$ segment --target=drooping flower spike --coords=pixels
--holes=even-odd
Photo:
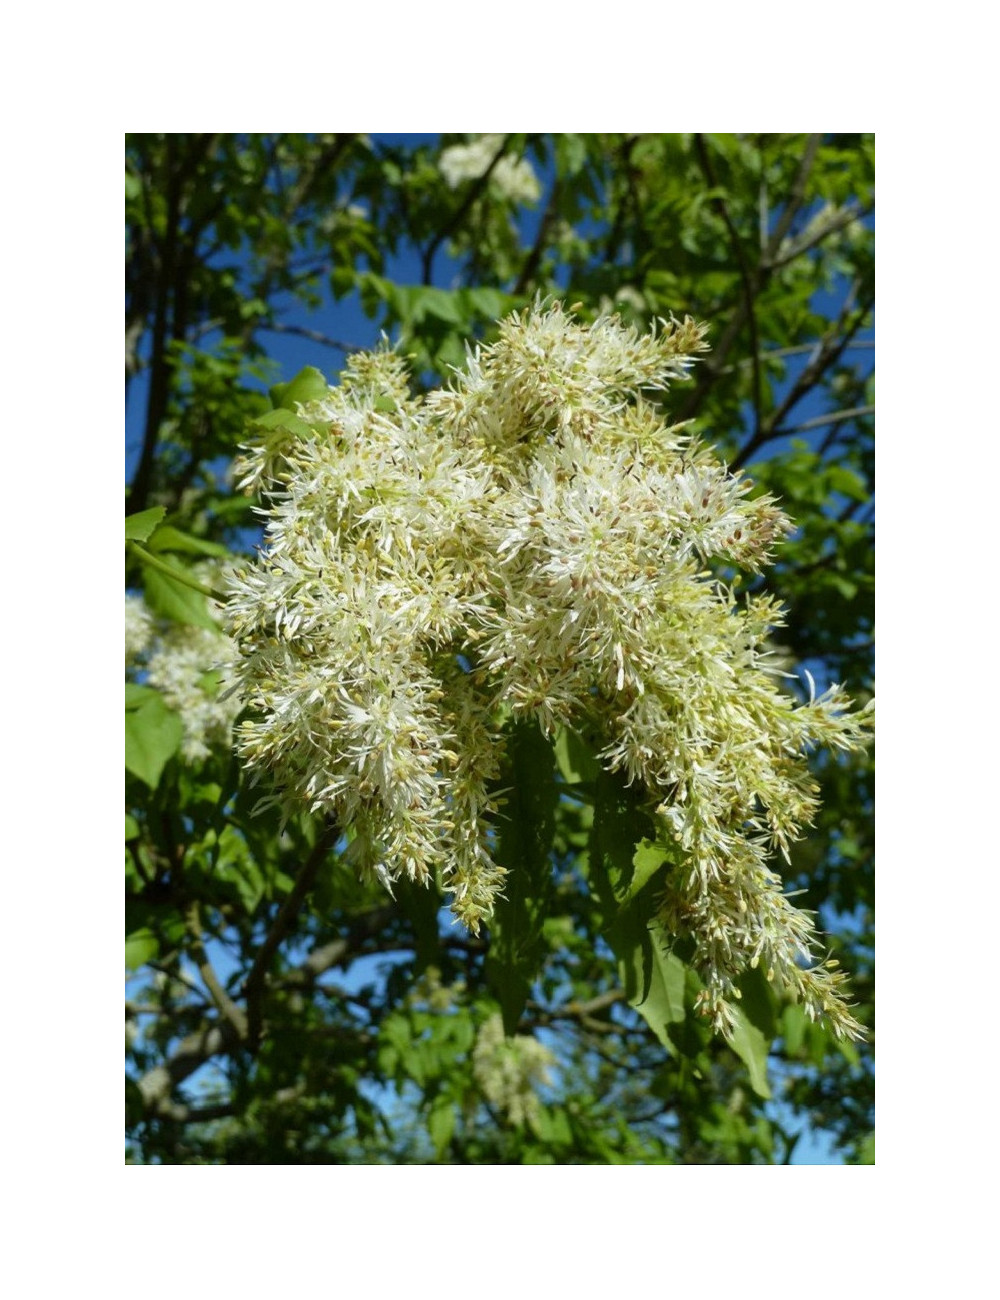
[[[650,398],[685,374],[704,347],[702,325],[671,321],[644,335],[609,316],[584,325],[556,304],[509,317],[490,346],[473,348],[449,387],[415,400],[399,357],[387,349],[354,357],[338,387],[298,408],[287,429],[272,424],[243,457],[243,483],[262,494],[268,531],[261,556],[234,581],[228,612],[244,699],[254,713],[238,740],[245,761],[274,777],[274,800],[287,810],[306,808],[333,817],[350,837],[350,860],[383,881],[444,879],[457,917],[475,931],[489,917],[506,873],[494,859],[498,776],[511,721],[531,716],[549,736],[562,727],[595,728],[605,737],[600,762],[642,786],[662,838],[684,862],[664,886],[662,921],[692,937],[704,982],[703,1008],[720,1030],[730,1031],[739,975],[755,964],[843,1035],[861,1033],[842,1000],[842,976],[830,964],[813,964],[812,918],[792,906],[769,862],[799,836],[818,806],[805,755],[816,744],[851,750],[867,743],[871,711],[857,713],[836,686],[803,704],[787,691],[769,639],[782,614],[769,596],[738,597],[719,571],[762,571],[789,524],[775,502],[726,468],[686,427],[669,426]]]

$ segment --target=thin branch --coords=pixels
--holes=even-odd
[[[203,981],[220,1013],[227,1019],[242,1040],[247,1036],[247,1016],[231,999],[219,980],[205,950],[204,945],[199,905],[197,900],[192,900],[186,910],[185,920],[193,941],[189,946],[189,950],[196,964]]]
[[[770,275],[768,261],[777,251],[805,200],[807,183],[822,136],[811,135],[806,144],[802,160],[791,192],[753,279],[753,299],[765,288]],[[687,400],[680,408],[675,418],[679,423],[689,419],[697,413],[707,392],[718,376],[743,327],[746,317],[747,304],[744,297],[737,305],[720,340],[714,347],[712,357],[702,368],[701,377]]]
[[[372,909],[353,919],[346,935],[314,949],[302,963],[282,975],[275,985],[285,989],[299,989],[313,985],[329,969],[360,953],[368,942],[378,934],[397,914],[396,904],[388,903]]]
[[[147,1115],[169,1114],[171,1105],[169,1099],[173,1089],[181,1083],[215,1055],[238,1052],[242,1044],[233,1027],[226,1021],[209,1024],[184,1038],[177,1046],[168,1061],[149,1070],[138,1083]]]
[[[874,211],[874,205],[870,204],[863,207],[853,207],[849,205],[840,211],[838,215],[807,237],[805,231],[798,241],[793,241],[782,255],[767,262],[767,270],[772,271],[780,269],[806,252],[817,246],[832,234],[856,220],[860,220]]]
[[[780,246],[804,202],[808,181],[822,137],[818,134],[812,134],[808,138],[788,202],[785,206],[768,244],[762,264],[762,268],[767,265]]]
[[[238,1112],[235,1103],[220,1103],[196,1107],[165,1101],[160,1103],[156,1112],[158,1118],[167,1119],[179,1124],[197,1124],[232,1117]]]
[[[307,327],[279,322],[259,326],[264,331],[299,336],[347,354],[364,350],[361,345],[348,343],[329,337],[321,332]]]
[[[197,997],[199,1003],[206,1008],[209,1004],[202,990],[185,975],[182,971],[173,969],[165,963],[153,960],[145,963],[152,969],[182,984]]]
[[[307,860],[299,871],[292,889],[283,902],[255,959],[245,982],[244,989],[247,1005],[247,1042],[251,1051],[255,1051],[260,1041],[262,1026],[262,1002],[269,966],[280,945],[289,933],[324,861],[340,834],[337,824],[329,824],[321,834]]]
[[[559,187],[558,177],[554,182],[541,218],[534,243],[525,261],[513,290],[515,296],[524,294],[536,274],[548,234],[555,216]]]
[[[775,435],[788,436],[811,429],[828,426],[875,413],[875,404],[871,404],[842,410],[825,415],[814,417],[792,427],[775,430]]]
[[[871,306],[868,301],[855,311],[851,320],[854,301],[857,295],[857,282],[851,285],[841,311],[820,343],[811,359],[776,409],[768,418],[768,435],[782,424],[783,419],[815,385],[826,371],[837,362],[851,339],[864,324]]]
[[[594,1014],[606,1009],[624,999],[624,993],[621,989],[609,991],[583,1003],[572,1001],[551,1009],[547,1008],[536,1002],[529,1001],[527,1007],[532,1013],[531,1020],[536,1024],[544,1026],[560,1020],[576,1020],[585,1028],[592,1032],[600,1034],[622,1033],[623,1027],[606,1020],[597,1019]]]
[[[500,148],[480,177],[471,184],[463,201],[455,210],[450,218],[434,237],[423,254],[422,263],[423,285],[432,284],[433,261],[436,253],[442,244],[460,225],[476,201],[487,189],[491,175],[505,154],[511,137],[505,134]]]
[[[867,318],[872,304],[867,302],[857,309],[851,320],[851,310],[858,286],[853,283],[840,314],[815,351],[814,355],[776,409],[772,412],[754,437],[749,439],[732,461],[731,469],[740,469],[755,452],[768,442],[779,436],[784,418],[819,381],[824,373],[837,362],[850,342]]]
[[[777,348],[762,348],[759,354],[761,361],[814,353],[823,340],[816,340],[812,342]],[[748,356],[732,363],[716,371],[719,376],[735,373],[739,368],[753,365],[753,358]],[[852,341],[845,350],[874,349],[876,345],[873,339]]]
[[[760,346],[755,307],[755,298],[760,276],[752,277],[743,249],[742,242],[730,215],[727,203],[718,195],[712,201],[726,228],[737,265],[743,290],[745,314],[750,333],[754,419],[754,437],[760,431],[762,416],[762,385],[760,361]],[[718,189],[718,184],[703,135],[695,134],[694,141],[702,170],[709,185],[713,190]]]

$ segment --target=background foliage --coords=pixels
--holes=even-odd
[[[861,136],[514,135],[487,137],[137,135],[126,139],[126,372],[129,486],[125,586],[143,594],[162,629],[214,626],[210,597],[176,580],[259,539],[251,502],[234,492],[226,472],[248,422],[268,411],[267,389],[310,362],[333,378],[348,351],[388,332],[412,358],[420,384],[436,384],[500,315],[547,293],[581,304],[584,317],[612,307],[639,326],[670,313],[709,321],[711,352],[666,404],[781,501],[798,526],[766,580],[789,610],[781,642],[820,682],[839,681],[862,703],[873,691],[873,476],[874,139]],[[628,792],[595,771],[585,741],[564,736],[555,752],[531,736],[512,746],[510,784],[521,793],[514,833],[532,869],[489,934],[477,939],[441,920],[439,896],[400,886],[396,900],[358,883],[335,843],[304,815],[280,831],[272,816],[251,817],[255,799],[223,739],[193,757],[171,692],[134,671],[126,685],[127,1104],[130,1160],[153,1163],[532,1162],[784,1162],[804,1122],[830,1137],[846,1161],[873,1161],[873,1041],[847,1048],[772,997],[764,982],[744,989],[745,1025],[733,1048],[712,1037],[690,1012],[695,988],[683,954],[643,950],[644,824]],[[873,1030],[873,758],[816,759],[825,803],[814,831],[796,846],[787,885],[820,914],[832,948],[850,974],[860,1017]],[[509,1042],[494,1033],[498,1014],[526,1038]]]

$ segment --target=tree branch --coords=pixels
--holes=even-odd
[[[840,314],[817,348],[814,355],[776,409],[770,414],[756,434],[741,449],[732,462],[731,469],[740,469],[759,448],[780,434],[781,424],[787,414],[819,381],[824,373],[836,363],[866,319],[872,303],[866,302],[851,315],[852,304],[857,292],[857,284],[852,284]]]
[[[483,173],[469,188],[464,199],[455,210],[450,218],[434,237],[423,254],[422,263],[422,281],[424,285],[432,284],[433,260],[442,243],[457,229],[475,202],[487,188],[492,173],[504,155],[509,145],[510,136],[505,134],[500,148]]]
[[[848,206],[843,209],[825,225],[806,238],[805,231],[800,239],[791,243],[782,256],[773,258],[766,263],[768,271],[774,271],[782,268],[806,252],[817,246],[832,234],[857,220],[861,220],[875,209],[871,204],[862,208]]]
[[[814,417],[792,427],[775,430],[775,435],[788,436],[811,429],[827,426],[875,413],[875,406],[871,404],[842,410],[825,415]]]
[[[262,1028],[262,1002],[269,967],[278,948],[290,931],[324,861],[340,834],[339,827],[331,823],[321,834],[307,860],[299,872],[292,889],[282,904],[262,945],[255,958],[244,985],[247,1008],[247,1046],[254,1053],[259,1045]]]
[[[174,1089],[212,1057],[219,1054],[238,1052],[243,1044],[233,1028],[227,1021],[211,1023],[183,1039],[174,1050],[168,1061],[147,1072],[138,1083],[147,1115],[154,1116],[168,1114],[171,1106],[170,1097]]]
[[[344,342],[330,337],[319,331],[307,327],[275,321],[270,324],[265,324],[260,327],[262,331],[293,335],[305,338],[317,343],[340,351],[347,354],[363,350],[361,345]]]
[[[808,137],[801,162],[787,203],[784,208],[768,243],[762,263],[762,267],[767,267],[790,229],[793,222],[804,202],[808,181],[822,137],[818,134],[813,134]]]
[[[771,274],[769,262],[776,252],[805,200],[806,188],[821,138],[818,134],[809,137],[791,192],[753,279],[751,296],[754,300],[766,284]],[[745,294],[734,311],[720,341],[714,348],[712,356],[702,369],[700,378],[693,392],[679,410],[675,418],[679,423],[691,418],[699,410],[705,395],[718,376],[746,320],[747,303]]]
[[[525,260],[513,290],[515,296],[524,294],[536,274],[549,230],[554,219],[558,194],[558,178],[553,183],[551,191],[541,218],[535,240]]]
[[[754,421],[753,437],[757,436],[761,426],[762,414],[762,391],[760,357],[760,346],[754,299],[760,276],[751,276],[740,238],[724,200],[719,195],[712,200],[724,223],[738,268],[743,291],[744,312],[750,332]],[[695,134],[694,141],[702,170],[711,189],[718,190],[718,184],[702,134]]]
[[[247,1018],[243,1011],[233,1002],[219,980],[205,950],[204,946],[199,903],[193,899],[186,908],[185,920],[192,939],[189,949],[203,980],[217,1008],[242,1040],[246,1038],[248,1027]]]

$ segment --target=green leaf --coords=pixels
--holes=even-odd
[[[300,437],[308,436],[313,433],[312,427],[286,407],[280,407],[264,414],[251,422],[253,429],[262,429],[266,431],[281,430]]]
[[[868,500],[869,494],[867,485],[860,475],[847,467],[834,465],[827,472],[828,482],[831,490],[855,501],[864,502]]]
[[[141,1120],[144,1113],[145,1103],[142,1093],[137,1083],[130,1077],[126,1076],[125,1083],[126,1123],[130,1125],[138,1124]]]
[[[767,979],[763,968],[759,965],[744,972],[739,982],[741,996],[740,1007],[747,1020],[759,1030],[769,1042],[779,1034],[779,1010],[771,983]]]
[[[491,322],[498,320],[505,315],[515,301],[512,296],[490,287],[471,287],[464,291],[470,310],[470,314],[475,314]]]
[[[652,827],[634,792],[618,774],[601,773],[597,782],[589,862],[603,912],[602,933],[617,958],[620,978],[629,1004],[639,1012],[662,1044],[672,1049],[671,1028],[686,1019],[685,990],[689,967],[672,950],[672,938],[657,921],[660,878],[667,852],[646,834]]]
[[[164,524],[155,530],[148,540],[149,549],[158,552],[178,552],[226,558],[230,553],[226,547],[208,540],[195,537],[172,526]]]
[[[143,927],[126,936],[125,945],[125,962],[127,970],[135,970],[156,957],[159,951],[159,941],[156,935],[147,927]]]
[[[763,1033],[750,1021],[741,1008],[737,1007],[735,1011],[736,1027],[730,1041],[731,1047],[747,1067],[752,1087],[759,1096],[767,1100],[771,1095],[767,1077],[767,1062],[770,1043]]]
[[[291,410],[295,404],[304,404],[327,397],[328,385],[324,376],[316,367],[308,366],[298,372],[290,381],[273,386],[268,393],[275,408],[284,408]]]
[[[151,687],[140,685],[136,683],[125,682],[125,710],[140,708],[145,702],[155,698],[162,699],[158,691]]]
[[[663,847],[651,841],[647,838],[643,838],[633,855],[633,863],[635,873],[630,883],[626,897],[633,898],[663,869],[666,859]]]
[[[558,795],[552,748],[534,721],[517,725],[510,738],[500,784],[509,790],[500,831],[497,859],[508,871],[504,897],[498,900],[491,923],[490,947],[486,965],[488,982],[500,1004],[505,1033],[512,1036],[548,948],[542,930],[553,888],[549,855],[555,831],[555,806]]]
[[[440,1096],[435,1099],[428,1116],[427,1125],[429,1135],[434,1145],[438,1160],[444,1157],[455,1129],[456,1119],[456,1109],[454,1103],[446,1097]]]
[[[158,506],[126,517],[125,522],[125,541],[146,541],[165,516],[167,510],[162,506]]]
[[[800,1004],[790,1003],[783,1008],[782,1015],[782,1034],[787,1055],[794,1057],[798,1055],[803,1046],[806,1026],[806,1018],[804,1010]]]
[[[354,289],[357,281],[357,273],[352,266],[337,265],[333,268],[330,278],[331,289],[336,300],[340,300]]]
[[[457,327],[464,327],[466,323],[461,310],[458,293],[434,287],[422,287],[415,293],[413,318],[416,322],[428,316]]]
[[[567,727],[561,727],[557,733],[554,746],[554,750],[560,773],[565,781],[570,784],[595,781],[601,769],[592,749],[577,732]]]
[[[185,584],[184,576],[191,576],[178,563],[172,566],[178,570],[178,578],[173,578],[149,564],[143,563],[146,604],[154,611],[173,621],[218,631],[217,624],[209,614],[205,595]]]
[[[219,837],[214,870],[219,879],[234,887],[248,915],[253,914],[265,895],[265,880],[260,868],[244,839],[233,825],[226,825]]]
[[[858,588],[856,583],[837,574],[831,574],[829,579],[830,583],[845,600],[849,601],[853,600],[857,593]]]
[[[555,139],[557,167],[560,173],[564,173],[571,177],[576,176],[584,166],[586,159],[586,146],[583,137],[577,134],[566,133],[557,135]]]
[[[628,899],[635,870],[634,860],[637,846],[648,840],[655,827],[642,807],[639,796],[634,788],[627,786],[621,774],[614,774],[601,770],[595,783],[594,817],[590,840],[591,866],[598,868],[598,886],[606,917],[612,920],[619,905]]]
[[[630,908],[625,911],[620,924],[620,949],[619,968],[628,1001],[641,1015],[664,1047],[674,1050],[670,1027],[681,1023],[686,1019],[685,990],[688,968],[670,949],[671,936],[655,923],[643,924],[639,913]]]
[[[156,788],[165,765],[178,750],[183,738],[183,726],[180,718],[168,708],[160,695],[154,691],[138,708],[126,709],[125,720],[125,767],[152,788]]]
[[[562,1107],[553,1108],[540,1106],[537,1110],[528,1114],[529,1126],[537,1138],[547,1146],[571,1146],[573,1139],[573,1134],[567,1115]]]

